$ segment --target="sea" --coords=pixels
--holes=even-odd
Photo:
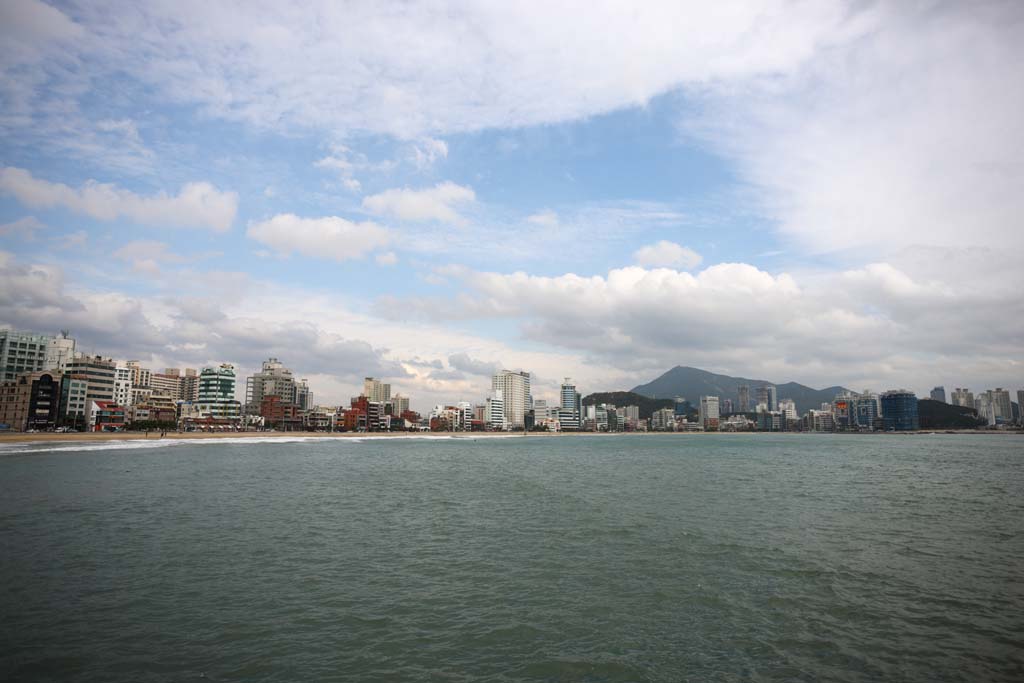
[[[1024,681],[1024,436],[930,435],[689,434],[685,435],[470,438],[261,439],[0,445],[0,681],[55,681],[1015,681]]]

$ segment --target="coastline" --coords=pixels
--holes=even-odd
[[[201,440],[218,439],[222,440],[262,438],[270,439],[279,438],[295,439],[300,438],[337,439],[353,438],[396,439],[428,436],[461,439],[495,438],[612,437],[676,436],[681,437],[722,436],[732,434],[755,434],[766,436],[781,434],[829,434],[835,436],[863,436],[892,435],[915,436],[938,435],[979,435],[1004,436],[1023,435],[1022,431],[956,430],[920,430],[915,432],[872,432],[868,433],[852,432],[821,433],[817,432],[528,432],[320,432],[298,431],[262,432],[258,431],[213,433],[203,432],[169,432],[162,438],[156,430],[147,437],[144,432],[89,432],[55,433],[51,432],[33,433],[16,432],[0,433],[0,444],[49,443],[80,443],[122,441]]]

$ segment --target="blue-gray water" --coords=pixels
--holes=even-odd
[[[155,448],[93,447],[24,454],[0,447],[0,680],[65,681],[522,681],[1024,681],[1024,437],[934,436],[693,435],[462,440],[338,440],[292,443],[193,443]]]

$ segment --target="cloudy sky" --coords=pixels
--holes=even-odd
[[[291,8],[280,2],[53,2],[12,0],[0,6],[0,326],[49,332],[69,327],[86,351],[147,361],[154,368],[232,361],[246,372],[274,355],[309,379],[319,401],[346,401],[366,375],[382,376],[423,410],[438,401],[481,400],[496,366],[531,370],[540,397],[554,398],[558,381],[571,375],[585,392],[632,387],[678,364],[767,379],[859,388],[1024,387],[1024,6],[1017,2],[813,2],[617,3],[317,3]]]

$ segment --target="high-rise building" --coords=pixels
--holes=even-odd
[[[307,411],[313,409],[313,394],[309,387],[307,379],[303,378],[296,383],[296,397],[295,401],[296,405],[299,410]]]
[[[506,427],[504,402],[502,390],[496,389],[492,395],[486,399],[485,406],[485,420],[487,424],[491,429],[504,431]]]
[[[87,390],[86,397],[87,401],[105,401],[112,402],[115,388],[116,366],[115,362],[111,359],[98,356],[89,356],[82,354],[77,354],[72,360],[67,363],[67,374],[82,375],[87,382]]]
[[[700,400],[700,406],[699,413],[700,421],[705,431],[718,431],[720,414],[719,409],[719,398],[716,396],[702,396]]]
[[[526,424],[526,413],[532,406],[530,383],[530,372],[502,370],[492,377],[492,391],[496,392],[500,390],[503,397],[506,428],[511,429],[523,429]]]
[[[22,374],[14,380],[0,382],[0,425],[13,431],[44,430],[56,427],[59,421],[60,390],[62,377],[61,373],[54,371],[42,371]]]
[[[280,396],[280,402],[285,408],[295,405],[296,397],[296,383],[292,371],[284,366],[277,358],[270,358],[262,363],[261,371],[247,378],[245,406],[246,413],[256,415],[260,414],[262,402],[266,396]]]
[[[113,399],[116,404],[122,406],[127,407],[132,404],[132,391],[131,370],[126,365],[118,363],[115,367],[114,390]]]
[[[198,378],[197,397],[195,402],[196,412],[202,416],[207,416],[217,419],[230,419],[239,417],[241,413],[240,403],[236,399],[236,377],[234,365],[225,363],[217,367],[204,367]]]
[[[919,429],[918,404],[916,395],[911,391],[900,389],[883,392],[880,398],[885,429],[889,431],[914,431]]]
[[[410,402],[409,398],[400,394],[396,394],[391,397],[392,409],[392,415],[400,416],[410,410]]]
[[[750,387],[747,385],[740,385],[738,388],[738,399],[737,412],[748,412],[750,408]]]
[[[996,424],[996,413],[995,408],[992,403],[990,392],[979,392],[974,402],[974,407],[979,417],[985,420],[986,424],[992,426]]]
[[[20,374],[36,372],[49,369],[45,367],[49,345],[55,337],[25,332],[20,332],[9,329],[0,329],[0,381],[14,381]]]
[[[1024,423],[1024,390],[1020,390],[1016,391],[1017,399],[1018,410],[1020,414],[1019,417],[1019,422]]]
[[[757,388],[756,395],[756,399],[759,405],[764,404],[769,412],[777,411],[778,407],[777,398],[777,388],[773,385],[763,385]]]
[[[558,412],[558,417],[560,424],[562,430],[577,430],[581,428],[582,424],[582,399],[581,395],[577,390],[575,385],[568,376],[561,385],[560,396],[560,409]]]
[[[131,376],[131,383],[133,388],[149,388],[151,384],[151,379],[152,373],[149,369],[143,368],[139,360],[128,360],[125,365],[129,369]]]
[[[63,372],[66,368],[68,362],[74,358],[76,343],[74,338],[71,338],[68,330],[61,330],[60,335],[56,337],[51,338],[47,346],[45,364],[45,368],[51,370],[59,370]]]
[[[366,377],[364,380],[363,395],[367,397],[370,401],[379,402],[383,403],[389,401],[391,397],[391,385],[388,383],[384,383],[373,377]]]
[[[994,424],[1010,424],[1013,420],[1012,408],[1009,391],[1002,388],[997,388],[994,390],[989,390],[987,393],[989,397],[989,402],[992,407],[994,420]]]
[[[930,393],[930,399],[938,402],[946,403],[946,394],[944,386],[937,386],[932,389]]]
[[[973,393],[968,388],[956,388],[952,393],[952,404],[963,407],[975,408],[975,401]]]

